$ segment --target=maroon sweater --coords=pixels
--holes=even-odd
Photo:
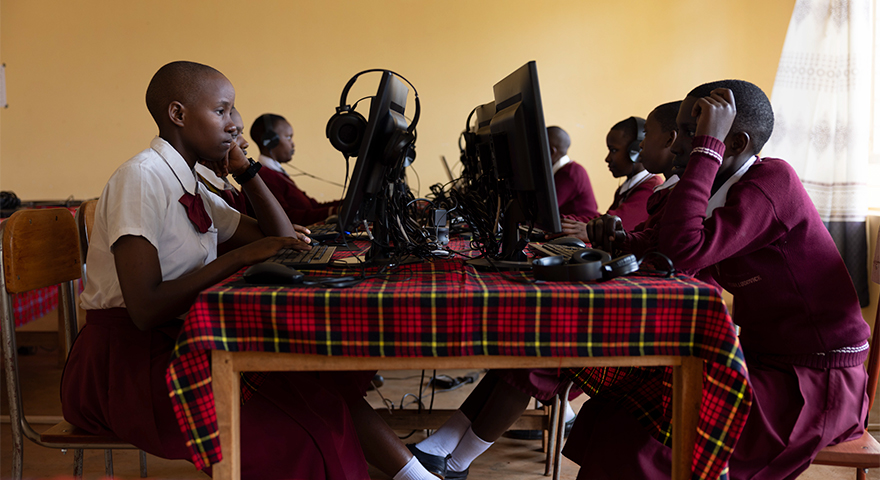
[[[587,171],[583,166],[572,161],[560,169],[554,176],[558,206],[560,215],[573,217],[584,222],[599,216],[598,207]]]
[[[725,205],[716,209],[708,220],[705,215],[711,187],[719,167],[718,162],[706,154],[692,153],[685,174],[670,194],[658,232],[659,250],[671,258],[678,268],[694,271],[710,266],[719,284],[734,295],[734,321],[741,327],[740,340],[746,354],[772,355],[781,361],[818,368],[856,366],[864,361],[868,351],[859,349],[870,335],[869,326],[863,321],[853,284],[835,245],[791,165],[779,159],[759,159],[729,191]],[[702,136],[694,140],[693,147],[706,147],[723,154],[725,145],[714,137]]]
[[[620,195],[620,187],[615,193],[614,200],[611,206],[607,212],[608,215],[614,215],[620,217],[624,230],[633,230],[638,225],[648,219],[649,215],[647,208],[648,198],[653,194],[653,189],[663,183],[661,177],[657,175],[651,175],[638,185],[627,191],[626,195]]]
[[[676,185],[652,193],[647,202],[648,219],[638,225],[631,231],[627,232],[627,236],[621,247],[622,251],[631,253],[640,259],[650,252],[656,251],[658,241],[656,228],[662,218],[669,195]],[[722,289],[712,276],[710,269],[704,269],[696,272],[679,271],[692,276],[715,287],[720,293]],[[658,264],[658,266],[664,267],[665,265]]]
[[[290,178],[283,174],[267,168],[262,168],[258,173],[268,188],[275,196],[292,223],[303,225],[309,225],[326,219],[329,215],[329,208],[339,205],[339,201],[321,203],[313,199],[300,190]]]

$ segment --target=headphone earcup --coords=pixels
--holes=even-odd
[[[411,164],[415,157],[415,149],[414,144],[415,138],[413,134],[406,130],[396,130],[391,139],[387,144],[385,150],[384,158],[387,165],[396,165],[399,160],[403,162],[404,166]]]
[[[332,146],[345,155],[351,157],[358,157],[360,146],[367,126],[367,122],[361,114],[353,110],[343,110],[333,115],[329,120],[326,129],[326,134]]]
[[[609,261],[612,259],[609,253],[596,249],[583,249],[574,252],[570,258],[569,263],[574,264],[580,264],[596,262],[604,263]]]
[[[265,149],[271,150],[278,146],[280,142],[280,139],[277,134],[273,131],[269,130],[264,133],[261,139],[261,144]]]
[[[628,145],[630,158],[633,163],[637,162],[641,149],[640,145],[645,137],[644,131],[645,125],[645,120],[639,117],[629,117],[635,122],[636,138]]]

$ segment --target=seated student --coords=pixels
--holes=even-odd
[[[250,130],[250,137],[257,143],[260,153],[259,161],[267,167],[262,174],[268,189],[273,193],[292,222],[304,225],[308,225],[324,220],[329,216],[335,214],[340,203],[339,200],[321,203],[301,191],[281,166],[282,163],[290,162],[295,151],[292,126],[282,116],[268,113],[256,118]]]
[[[552,126],[547,129],[558,207],[561,216],[571,215],[578,218],[587,219],[595,218],[598,214],[598,208],[588,174],[584,167],[570,159],[567,153],[570,146],[570,137],[561,127]]]
[[[639,161],[647,172],[654,174],[663,174],[666,180],[663,184],[654,187],[646,202],[646,210],[648,218],[627,232],[628,245],[615,245],[623,251],[634,254],[639,257],[648,251],[656,248],[656,238],[647,237],[642,231],[651,229],[662,216],[664,204],[671,188],[678,182],[679,177],[673,173],[674,169],[673,161],[676,156],[670,151],[677,136],[676,119],[681,101],[662,104],[651,111],[644,123],[644,136],[640,144]],[[605,224],[609,221],[622,222],[618,217],[607,214],[586,223],[570,218],[562,218],[563,234],[577,237],[586,243],[591,243],[588,227]],[[593,238],[599,240],[602,236],[595,233]],[[596,247],[600,246],[598,241]]]
[[[201,160],[195,166],[195,171],[201,184],[209,191],[219,196],[229,205],[240,213],[247,214],[245,195],[238,191],[225,177],[222,172],[216,172],[210,167],[214,166],[223,167],[216,162]],[[249,145],[243,134],[243,120],[238,110],[234,109],[231,113],[232,120],[236,128],[235,136],[235,140],[245,156],[247,154],[246,150]]]
[[[235,141],[236,128],[230,116],[236,94],[228,79],[212,67],[190,62],[172,62],[159,69],[147,87],[146,104],[160,131],[149,147],[120,166],[110,179],[99,200],[89,254],[90,278],[81,299],[88,319],[69,355],[62,381],[61,395],[64,418],[91,433],[112,434],[152,454],[165,458],[191,460],[186,438],[178,424],[165,381],[166,368],[186,311],[200,292],[246,266],[266,259],[283,247],[308,249],[308,238],[297,232],[257,173],[259,164],[250,163]],[[256,479],[323,478],[369,478],[364,457],[344,397],[348,391],[318,374],[270,373],[241,408],[242,477]],[[235,211],[214,194],[201,194],[193,168],[200,159],[234,174],[258,215],[259,221]],[[217,258],[217,242],[225,242],[237,248]],[[280,436],[266,436],[267,431],[285,432]]]
[[[410,448],[427,464],[441,464],[443,458],[450,454],[446,478],[465,478],[471,462],[493,444],[521,415],[528,406],[532,397],[547,402],[566,388],[569,379],[561,376],[558,369],[499,369],[490,371],[448,421],[430,437]],[[664,135],[670,130],[663,126],[674,120],[677,108],[668,104],[657,108],[653,114],[651,126],[651,139],[643,142],[643,154],[650,159],[649,163],[660,172],[671,169],[673,155],[669,151],[672,143],[667,139],[671,136],[673,140],[676,134]],[[569,399],[576,397],[581,390],[574,389],[570,392]],[[578,223],[573,220],[565,219],[565,225]]]
[[[631,229],[647,219],[646,203],[654,188],[663,182],[659,177],[645,170],[644,166],[639,160],[639,145],[644,137],[643,130],[645,121],[638,117],[629,117],[613,126],[606,137],[606,142],[609,152],[605,160],[614,178],[626,177],[626,179],[615,192],[613,202],[606,213],[620,217],[626,229]],[[581,218],[582,221],[590,220]]]
[[[658,226],[658,247],[679,267],[695,271],[709,266],[719,283],[735,296],[734,322],[741,327],[740,339],[749,373],[753,398],[750,412],[729,462],[730,479],[790,479],[804,471],[821,448],[861,436],[867,411],[866,373],[862,364],[867,355],[869,329],[862,317],[851,279],[830,236],[794,170],[783,160],[756,156],[772,132],[774,118],[769,100],[758,87],[745,81],[727,80],[701,85],[687,94],[677,118],[679,136],[672,150],[680,157],[688,155],[686,172],[668,198],[664,215]],[[669,478],[671,450],[650,436],[631,414],[610,403],[593,417],[579,416],[571,436],[581,438],[576,451],[566,446],[565,454],[582,466],[578,478]]]

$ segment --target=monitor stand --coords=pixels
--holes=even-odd
[[[523,232],[518,228],[522,216],[516,201],[508,212],[504,217],[502,227],[501,251],[498,255],[491,258],[485,257],[472,259],[465,262],[478,270],[485,271],[511,271],[532,270],[532,265],[524,251],[528,241]]]
[[[405,265],[424,262],[422,258],[407,254],[399,255],[394,247],[390,246],[391,242],[391,236],[386,227],[379,222],[373,222],[373,229],[370,231],[371,235],[371,245],[365,255],[347,257],[333,261],[333,264],[337,266],[348,266],[379,267]]]

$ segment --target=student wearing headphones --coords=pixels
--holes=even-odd
[[[614,194],[614,200],[607,213],[621,218],[624,229],[629,230],[648,219],[647,204],[648,198],[653,193],[653,189],[663,183],[662,178],[646,170],[639,160],[640,144],[644,138],[644,130],[645,120],[639,117],[630,117],[613,125],[606,137],[608,152],[605,160],[612,175],[616,178],[627,177]]]
[[[275,196],[292,223],[307,225],[322,221],[329,216],[335,214],[340,202],[339,200],[321,203],[310,197],[299,189],[280,164],[290,162],[295,152],[293,137],[293,128],[285,118],[277,114],[266,113],[257,118],[251,126],[250,136],[260,149],[260,162],[267,167],[261,174],[268,188]]]

